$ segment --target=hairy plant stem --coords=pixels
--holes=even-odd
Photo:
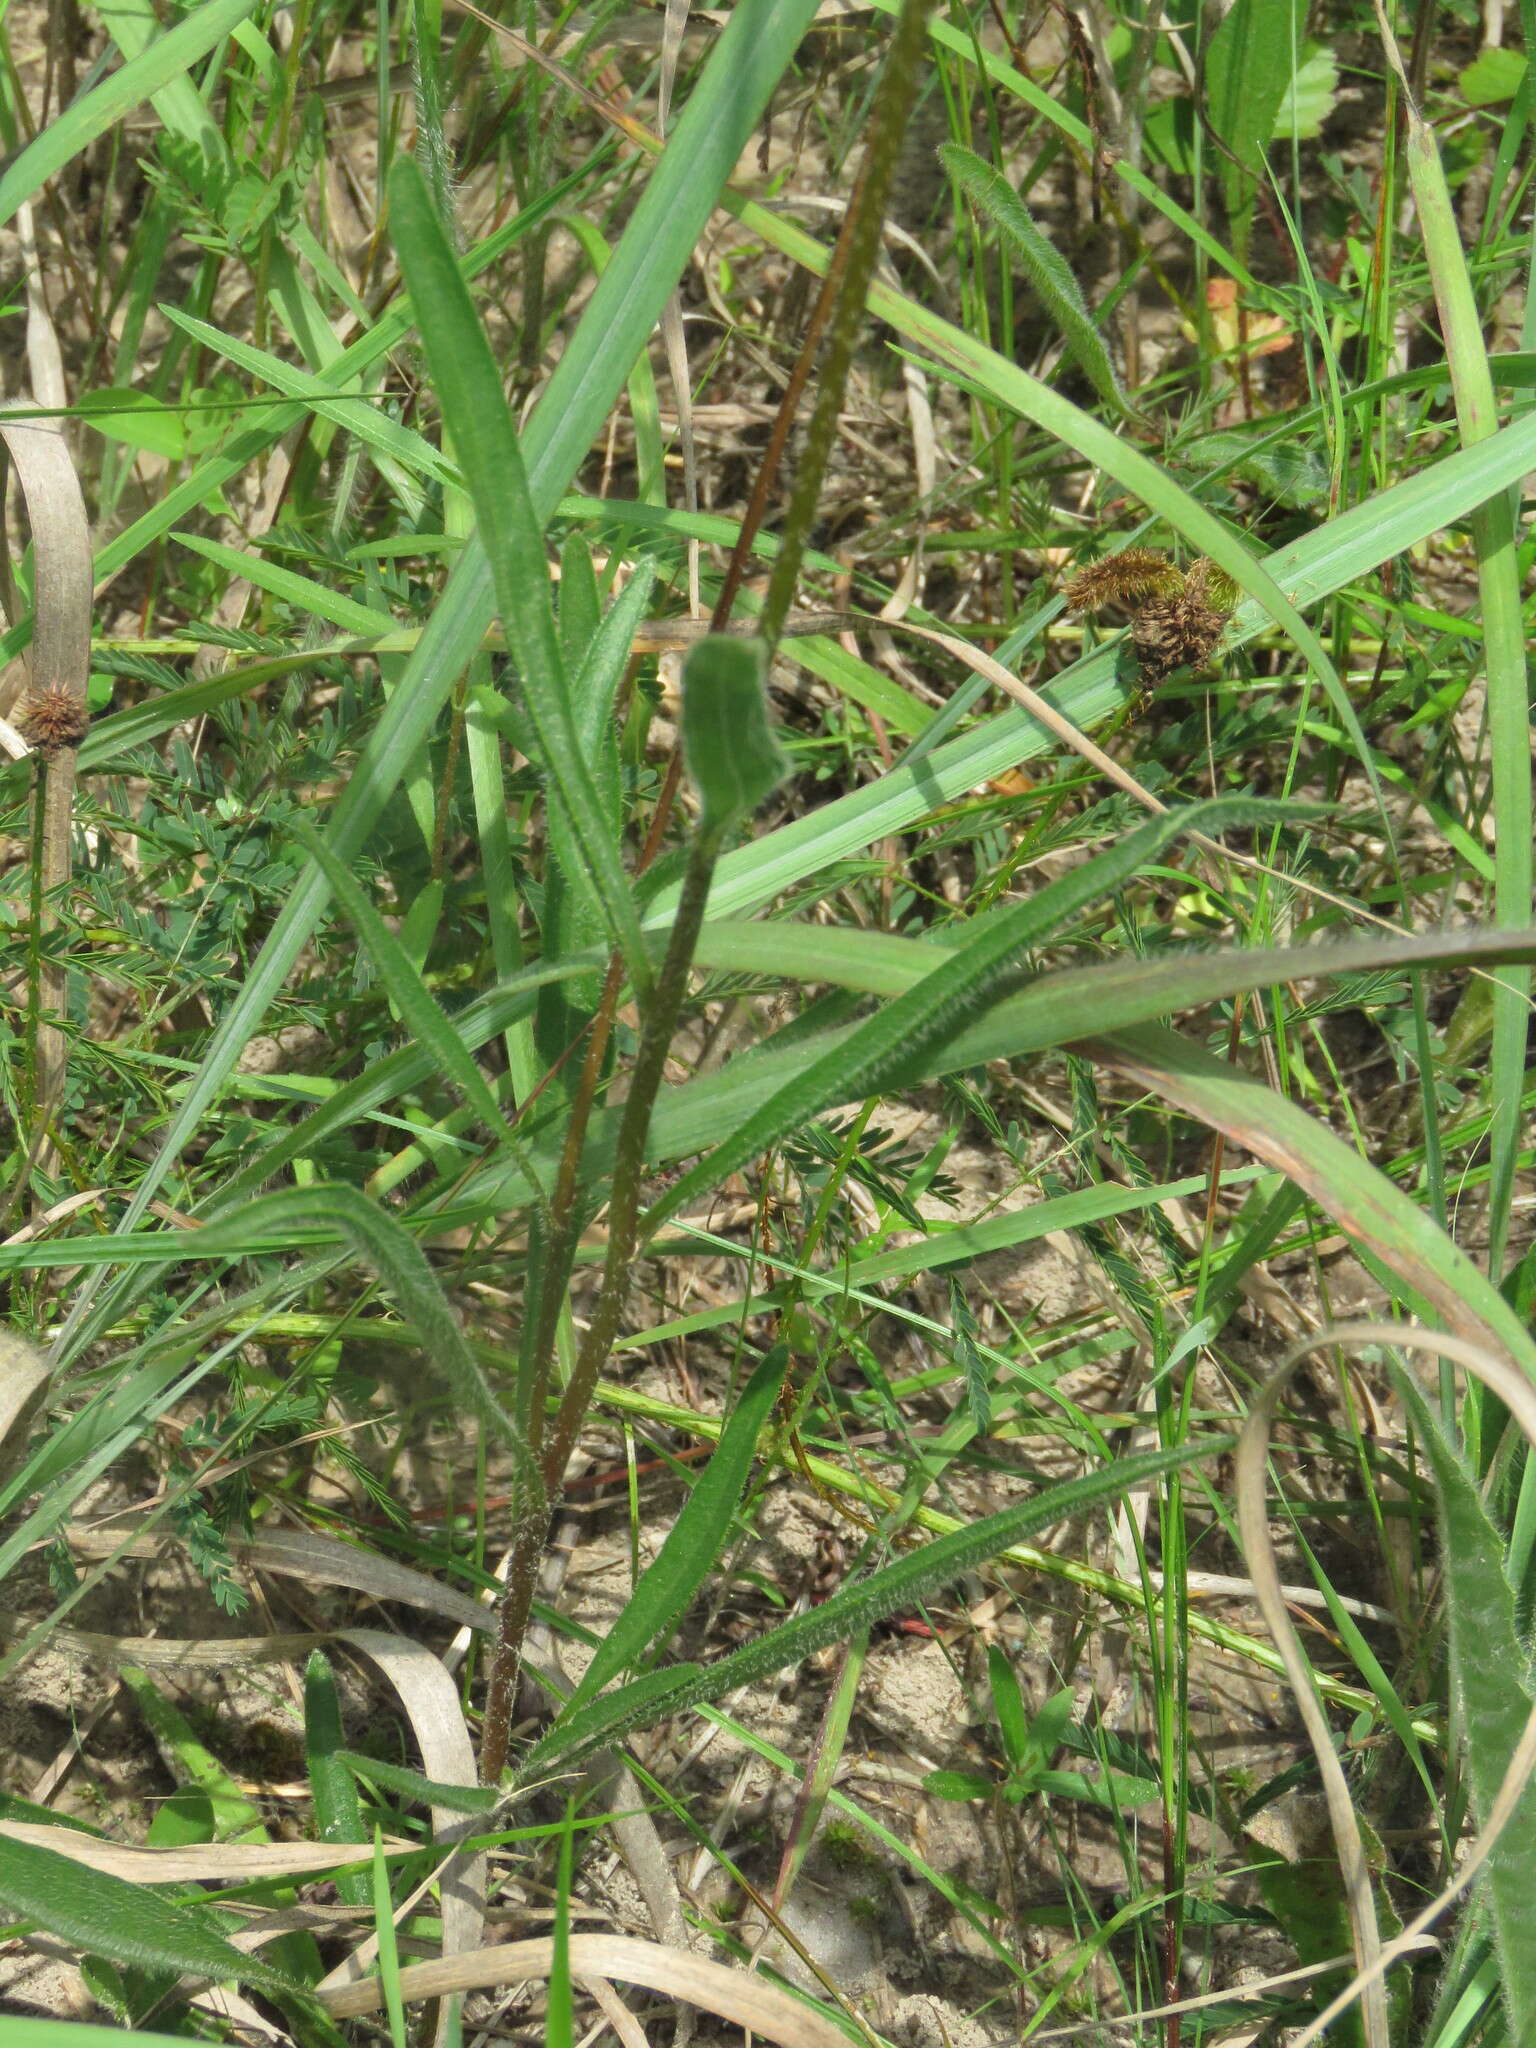
[[[688,977],[723,836],[718,829],[700,828],[692,841],[668,948],[645,1013],[616,1144],[608,1211],[608,1241],[597,1301],[542,1453],[542,1471],[550,1508],[558,1501],[568,1464],[620,1324],[636,1247],[650,1120],[687,990]],[[488,1686],[481,1764],[483,1782],[496,1783],[506,1762],[515,1689],[546,1529],[544,1517],[517,1527]],[[541,1305],[541,1332],[566,1267],[554,1262],[554,1253],[567,1253],[566,1234],[577,1226],[574,1172],[565,1216],[556,1220]],[[525,1420],[535,1447],[543,1440],[543,1392],[537,1409]],[[535,1385],[548,1391],[548,1352],[536,1360]]]
[[[565,1288],[574,1264],[582,1224],[578,1200],[580,1162],[623,979],[623,961],[617,953],[611,959],[570,1106],[565,1140],[549,1211],[549,1232],[541,1262],[541,1277],[524,1380],[520,1388],[520,1413],[525,1417],[531,1446],[537,1455],[543,1440],[544,1412]]]
[[[854,347],[865,316],[865,303],[880,249],[885,211],[920,78],[931,0],[904,0],[870,113],[865,157],[824,290],[832,288],[839,256],[843,265],[804,456],[798,464],[779,553],[775,562],[763,608],[761,630],[771,650],[776,646],[794,599],[806,543],[813,525],[824,474],[834,441]]]
[[[618,1325],[639,1237],[640,1201],[648,1126],[682,1003],[722,834],[701,829],[692,844],[672,936],[659,978],[643,1008],[640,1042],[618,1137],[608,1210],[609,1234],[598,1301],[547,1438],[545,1420],[557,1323],[581,1228],[580,1161],[621,982],[619,961],[612,962],[575,1094],[551,1209],[539,1294],[520,1371],[520,1409],[553,1506]],[[881,241],[885,207],[920,78],[930,0],[904,0],[871,114],[867,147],[855,192],[791,379],[714,612],[716,630],[728,622],[750,547],[763,518],[804,390],[816,365],[824,333],[829,335],[805,461],[799,468],[760,627],[771,651],[781,634],[793,601]],[[545,1530],[517,1528],[487,1694],[481,1770],[487,1784],[498,1778],[506,1759],[514,1692]],[[659,848],[681,775],[681,749],[669,767],[641,864],[647,866]]]

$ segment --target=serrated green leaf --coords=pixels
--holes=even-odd
[[[1519,50],[1503,47],[1482,50],[1474,60],[1459,73],[1458,82],[1464,98],[1474,107],[1503,104],[1512,100],[1519,89],[1528,67],[1528,57]]]
[[[967,197],[1004,238],[1034,290],[1062,334],[1068,351],[1100,397],[1124,418],[1135,416],[1123,392],[1105,340],[1093,319],[1070,267],[1037,225],[1023,201],[1002,174],[968,148],[947,142],[939,147],[941,159]]]
[[[1274,133],[1275,140],[1284,140],[1294,136],[1299,140],[1315,140],[1337,105],[1339,75],[1337,62],[1331,49],[1324,45],[1310,44],[1304,48],[1302,60],[1281,101],[1276,117]]]

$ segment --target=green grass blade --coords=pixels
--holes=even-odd
[[[1356,941],[1331,947],[1179,954],[1176,958],[1128,959],[1044,977],[995,1003],[901,1076],[906,1085],[1133,1026],[1247,990],[1316,975],[1492,962],[1536,956],[1536,934],[1450,933],[1415,939]],[[932,947],[884,935],[768,925],[702,928],[696,963],[747,972],[770,971],[897,995],[933,970]],[[685,1157],[726,1141],[777,1092],[803,1073],[811,1061],[832,1055],[858,1027],[849,1026],[781,1046],[771,1044],[715,1073],[661,1093],[651,1122],[647,1157],[654,1162]],[[584,1171],[599,1176],[613,1137],[613,1118],[596,1118]],[[527,1191],[502,1186],[496,1200],[527,1200]]]
[[[229,153],[223,134],[198,89],[183,72],[149,95],[154,110],[168,132],[196,144],[209,167],[229,164]],[[98,8],[104,26],[124,58],[129,61],[144,57],[161,31],[161,24],[148,0],[108,0]]]
[[[489,559],[503,629],[518,665],[523,696],[554,791],[567,812],[586,878],[639,993],[649,993],[651,973],[627,876],[575,727],[552,605],[542,520],[533,505],[519,442],[491,351],[421,173],[409,158],[400,159],[390,175],[392,227],[445,422],[475,505],[479,543]]]
[[[220,356],[289,397],[307,402],[315,413],[361,441],[378,455],[447,488],[460,482],[455,466],[423,435],[388,416],[374,400],[361,391],[338,394],[334,366],[328,375],[315,375],[228,333],[166,302],[157,308],[163,317],[216,357]],[[368,365],[357,361],[350,349],[337,362],[354,363],[354,381]]]
[[[648,1234],[706,1190],[832,1105],[862,1099],[879,1092],[897,1073],[909,1073],[983,1007],[1003,974],[1020,966],[1023,956],[1094,901],[1123,887],[1150,861],[1183,834],[1285,820],[1285,807],[1234,800],[1191,807],[1153,819],[1109,850],[1044,887],[1028,899],[986,919],[982,931],[964,937],[924,975],[817,1059],[811,1059],[778,1093],[742,1121],[729,1139],[682,1177],[650,1211],[644,1225]]]
[[[1495,916],[1502,921],[1522,923],[1532,915],[1533,821],[1529,672],[1514,505],[1507,494],[1499,492],[1472,514],[1486,661],[1488,715],[1485,760],[1493,797]],[[1495,432],[1497,413],[1482,323],[1462,244],[1461,229],[1433,133],[1409,97],[1407,161],[1444,336],[1461,437],[1468,446],[1485,442]],[[1492,1179],[1488,1196],[1489,1263],[1499,1274],[1510,1226],[1517,1157],[1522,1138],[1521,1098],[1529,1025],[1530,970],[1510,966],[1495,976],[1490,1077]]]
[[[141,102],[160,93],[229,34],[231,29],[253,11],[255,0],[202,0],[188,15],[47,124],[0,176],[0,227],[9,223],[26,201],[34,197],[48,181]]]
[[[789,1363],[789,1348],[779,1344],[753,1372],[730,1415],[713,1456],[697,1480],[660,1549],[607,1634],[561,1713],[567,1720],[608,1683],[668,1637],[722,1553],[757,1453],[758,1439],[770,1417]]]
[[[378,638],[395,632],[397,623],[389,613],[377,611],[255,553],[245,552],[195,534],[179,531],[170,536],[181,545],[297,609],[345,632],[365,638]]]
[[[511,1452],[516,1478],[531,1501],[541,1500],[543,1491],[521,1424],[503,1408],[464,1337],[425,1253],[405,1228],[357,1189],[337,1184],[317,1184],[271,1194],[248,1204],[231,1221],[211,1224],[196,1235],[195,1252],[199,1257],[242,1258],[267,1228],[279,1233],[317,1224],[340,1235],[375,1271],[419,1333],[431,1364],[443,1377],[464,1411],[476,1417]],[[184,1259],[194,1248],[183,1239],[179,1252]]]
[[[1408,1370],[1400,1366],[1393,1376],[1430,1461],[1440,1507],[1442,1565],[1450,1623],[1453,1671],[1465,1737],[1467,1772],[1477,1814],[1488,1815],[1536,1699],[1528,1644],[1517,1619],[1515,1597],[1505,1572],[1505,1540],[1487,1513],[1477,1481]],[[1536,1788],[1528,1784],[1517,1808],[1492,1851],[1486,1882],[1489,1915],[1500,1959],[1500,1981],[1514,2041],[1536,2040]]]
[[[1197,1460],[1230,1449],[1230,1437],[1204,1437],[1177,1446],[1126,1456],[1082,1477],[1046,1488],[1042,1493],[913,1551],[837,1592],[826,1602],[698,1671],[661,1672],[600,1699],[544,1737],[519,1765],[519,1780],[527,1780],[558,1764],[565,1769],[590,1750],[630,1731],[786,1669],[832,1643],[844,1641],[901,1608],[922,1601],[1036,1529],[1080,1513]],[[675,1676],[671,1687],[654,1684]]]
[[[270,1839],[259,1809],[195,1733],[177,1703],[159,1688],[147,1672],[127,1665],[120,1671],[120,1681],[134,1702],[181,1787],[190,1787],[205,1797],[214,1840],[258,1844]]]
[[[341,1757],[346,1745],[333,1669],[322,1651],[316,1650],[309,1655],[304,1674],[304,1715],[306,1766],[313,1802],[316,1832],[321,1841],[354,1846],[368,1840],[354,1777]],[[351,1865],[337,1872],[335,1881],[341,1901],[348,1906],[366,1906],[372,1897],[369,1873]]]
[[[192,1975],[218,1982],[241,1981],[277,1992],[295,1988],[266,1961],[244,1953],[219,1935],[209,1917],[150,1888],[125,1881],[33,1843],[8,1837],[0,1854],[0,1905],[11,1919],[35,1924],[89,1954],[145,1969]]]
[[[1508,1353],[1531,1378],[1536,1379],[1536,1341],[1495,1285],[1407,1194],[1317,1118],[1268,1087],[1174,1033],[1148,1026],[1091,1043],[1085,1048],[1123,1073],[1130,1073],[1185,1112],[1238,1138],[1245,1148],[1279,1167],[1378,1264],[1397,1276],[1407,1301],[1426,1304],[1452,1328]]]
[[[546,2048],[572,2048],[575,2040],[574,2005],[570,1958],[570,1931],[575,1809],[573,1796],[567,1795],[557,1858],[552,1962],[548,1985],[545,2031]]]
[[[382,1985],[392,2048],[409,2048],[409,2037],[400,1982],[400,1962],[388,1863],[383,1851],[381,1832],[376,1825],[374,1831],[374,1856],[370,1871],[371,1891],[379,1977]]]

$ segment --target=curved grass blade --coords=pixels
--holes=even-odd
[[[1316,1118],[1260,1082],[1171,1031],[1147,1026],[1102,1038],[1090,1037],[1079,1047],[1278,1167],[1344,1230],[1376,1267],[1397,1276],[1406,1302],[1426,1305],[1451,1330],[1507,1354],[1536,1381],[1536,1339],[1490,1279],[1402,1189]]]
[[[35,1924],[88,1953],[139,1968],[207,1979],[217,1983],[240,1981],[290,1996],[298,1988],[265,1960],[246,1954],[223,1938],[203,1913],[178,1903],[149,1888],[113,1876],[11,1835],[0,1852],[0,1905],[12,1919]]]
[[[565,1769],[588,1752],[629,1732],[781,1671],[835,1642],[846,1641],[902,1607],[923,1600],[1036,1529],[1067,1518],[1231,1446],[1232,1438],[1217,1435],[1120,1458],[1102,1469],[1046,1489],[1043,1493],[903,1556],[854,1585],[844,1587],[826,1602],[704,1668],[658,1673],[596,1701],[544,1737],[518,1766],[520,1783],[558,1764]],[[674,1678],[671,1687],[654,1682]]]
[[[1337,946],[1186,954],[1149,960],[1127,959],[1042,977],[997,1001],[900,1073],[902,1086],[1134,1026],[1245,991],[1295,979],[1367,971],[1490,964],[1507,959],[1536,959],[1536,933],[1471,932],[1348,942]],[[932,972],[932,947],[883,935],[768,924],[724,927],[703,926],[695,963],[749,972],[769,971],[894,994]],[[685,1157],[723,1143],[814,1060],[830,1056],[861,1027],[853,1025],[785,1045],[771,1044],[659,1096],[649,1129],[647,1158],[654,1163]],[[614,1118],[595,1117],[583,1171],[598,1177],[613,1142]],[[472,1201],[514,1202],[528,1199],[528,1190],[504,1184],[492,1191],[477,1177],[465,1190]]]
[[[977,934],[965,937],[918,981],[844,1036],[819,1059],[813,1059],[652,1207],[642,1227],[647,1235],[701,1193],[833,1104],[862,1099],[879,1092],[894,1073],[913,1071],[933,1049],[947,1041],[997,992],[1000,977],[1018,967],[1021,957],[1093,901],[1126,885],[1144,864],[1185,833],[1254,824],[1286,822],[1287,806],[1236,798],[1197,805],[1153,819],[1106,852],[1047,885],[1025,901],[988,917]]]
[[[502,1406],[468,1344],[421,1247],[405,1228],[358,1190],[344,1185],[323,1183],[274,1193],[246,1204],[235,1219],[209,1225],[181,1243],[181,1257],[244,1257],[265,1228],[283,1231],[295,1225],[321,1224],[338,1233],[373,1268],[418,1332],[431,1364],[443,1375],[460,1404],[508,1447],[524,1505],[542,1503],[545,1492],[521,1424]]]

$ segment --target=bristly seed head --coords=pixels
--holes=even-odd
[[[1139,608],[1132,621],[1131,633],[1143,673],[1148,683],[1160,682],[1178,668],[1202,666],[1216,649],[1229,615],[1211,605],[1191,576],[1190,584],[1173,597],[1158,597]]]
[[[22,705],[16,722],[23,735],[46,757],[80,744],[88,728],[89,714],[84,702],[67,689],[54,685],[28,697]]]
[[[1093,613],[1107,606],[1119,605],[1130,608],[1154,599],[1176,598],[1185,581],[1176,564],[1161,551],[1132,546],[1082,568],[1067,581],[1064,593],[1069,607],[1078,614]]]
[[[1228,573],[1206,558],[1200,557],[1190,566],[1185,578],[1185,586],[1188,593],[1226,615],[1230,615],[1239,600],[1239,587]]]

